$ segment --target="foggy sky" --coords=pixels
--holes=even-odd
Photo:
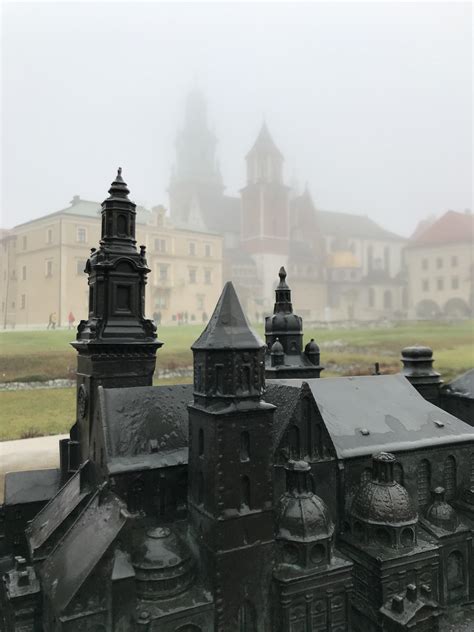
[[[174,157],[174,138],[183,118],[185,93],[197,83],[208,99],[210,121],[219,140],[217,151],[228,194],[236,194],[245,183],[244,159],[264,119],[284,156],[286,182],[308,183],[318,208],[366,214],[390,229],[408,236],[418,221],[429,214],[472,207],[472,116],[471,5],[467,3],[294,3],[290,4],[178,3],[3,3],[2,139],[2,226],[9,227],[67,206],[73,195],[102,202],[119,164],[136,203],[168,206],[167,186]]]

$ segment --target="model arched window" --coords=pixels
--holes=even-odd
[[[257,625],[256,612],[254,607],[247,599],[241,606],[238,612],[238,632],[257,632]]]
[[[246,476],[241,477],[241,508],[247,509],[251,509],[251,498],[250,479]]]
[[[249,433],[246,431],[241,432],[240,449],[240,461],[244,462],[249,460],[250,456],[250,440]]]
[[[449,554],[447,562],[447,574],[448,592],[451,599],[455,598],[458,590],[463,588],[464,584],[464,566],[462,554],[458,551],[454,551]]]
[[[418,505],[422,507],[426,506],[430,500],[431,478],[431,468],[430,464],[428,460],[424,459],[419,464],[417,470],[417,485]]]
[[[454,456],[448,456],[445,460],[444,465],[444,469],[443,474],[444,484],[446,495],[446,499],[449,500],[454,498],[456,494],[456,488],[457,484],[456,477],[456,462]]]
[[[295,424],[291,424],[288,430],[288,446],[289,450],[290,458],[296,460],[300,459],[300,455],[301,451],[300,446],[300,433],[299,429]]]
[[[360,479],[360,485],[363,485],[371,481],[372,477],[372,472],[371,468],[365,468],[361,474]]]
[[[395,481],[401,485],[404,485],[404,477],[403,468],[401,464],[399,463],[395,463],[394,466],[394,477]]]

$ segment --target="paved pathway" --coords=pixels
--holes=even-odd
[[[3,502],[4,486],[3,482],[5,473],[12,471],[19,471],[39,469],[45,469],[59,466],[59,440],[69,435],[56,435],[51,436],[19,440],[0,442],[0,502]]]

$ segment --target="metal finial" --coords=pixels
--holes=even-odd
[[[120,166],[118,169],[117,175],[120,176],[121,176],[122,172],[122,168]]]
[[[286,279],[287,275],[285,268],[282,266],[279,271],[280,282],[281,280],[282,282]]]

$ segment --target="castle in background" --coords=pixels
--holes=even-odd
[[[206,104],[201,92],[193,90],[186,99],[184,124],[176,139],[176,164],[169,183],[170,218],[163,206],[137,209],[137,237],[147,247],[149,263],[154,273],[146,310],[164,324],[206,321],[224,278],[232,280],[251,321],[260,320],[271,310],[275,271],[283,264],[291,276],[294,295],[303,317],[314,322],[398,320],[403,318],[472,317],[474,305],[473,215],[450,211],[430,225],[420,226],[409,241],[388,231],[368,217],[317,209],[307,187],[300,195],[284,183],[283,158],[265,123],[246,157],[246,182],[238,197],[227,196],[216,157],[216,138],[208,126]],[[70,311],[79,319],[85,316],[85,301],[88,290],[83,266],[100,235],[100,204],[74,196],[69,207],[0,233],[0,322],[3,327],[47,326],[48,316],[54,312],[59,325],[66,325]]]
[[[319,379],[322,369],[318,344],[312,339],[304,346],[302,318],[295,313],[284,267],[280,268],[273,313],[265,322],[266,346],[250,327],[231,281],[226,283],[210,320],[193,346],[193,385],[152,386],[159,342],[154,321],[145,317],[145,289],[149,270],[145,246],[136,247],[136,211],[120,169],[101,208],[101,241],[86,263],[88,279],[88,318],[80,322],[73,346],[77,352],[77,413],[68,438],[60,440],[60,469],[7,473],[0,536],[0,632],[442,632],[454,629],[468,632],[474,622],[474,574],[472,536],[474,529],[474,428],[445,410],[457,393],[444,394],[439,373],[433,370],[432,350],[417,346],[403,349],[404,374]],[[472,402],[462,409],[474,425]]]

